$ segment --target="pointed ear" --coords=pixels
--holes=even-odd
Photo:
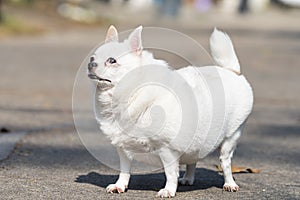
[[[142,40],[141,36],[142,28],[144,27],[140,26],[134,30],[130,35],[128,39],[130,50],[137,53],[137,55],[140,55],[142,52]]]
[[[111,25],[108,30],[106,36],[105,43],[114,42],[118,42],[118,33],[116,28],[112,25]]]

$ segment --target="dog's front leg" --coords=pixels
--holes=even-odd
[[[112,193],[116,192],[121,193],[125,192],[125,190],[128,186],[129,181],[130,177],[130,172],[132,159],[130,159],[122,149],[118,148],[117,149],[120,159],[120,172],[119,177],[116,183],[115,184],[111,184],[107,186],[106,190],[108,193]]]
[[[158,192],[157,195],[157,196],[162,198],[169,197],[167,198],[174,197],[177,189],[178,184],[179,170],[179,157],[176,152],[172,152],[172,151],[168,149],[163,149],[159,155],[163,164],[166,177],[167,180],[166,183],[165,187]]]

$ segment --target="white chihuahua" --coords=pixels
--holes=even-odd
[[[157,193],[157,197],[174,197],[177,189],[178,184],[192,185],[194,181],[194,174],[197,161],[202,158],[203,152],[207,151],[208,144],[214,144],[214,150],[219,147],[221,167],[222,167],[225,181],[223,189],[227,191],[238,191],[239,187],[234,181],[231,170],[231,159],[238,140],[242,132],[245,123],[252,110],[253,102],[253,95],[251,87],[240,71],[240,66],[231,41],[227,34],[215,29],[210,38],[211,55],[218,66],[206,66],[195,69],[191,66],[182,68],[174,71],[165,61],[154,59],[151,53],[143,50],[141,37],[142,27],[140,26],[131,33],[128,39],[122,42],[118,42],[118,33],[115,27],[111,26],[108,30],[105,43],[97,49],[91,57],[88,67],[88,76],[96,86],[94,106],[97,120],[103,133],[108,136],[117,149],[120,159],[120,173],[119,178],[115,184],[111,184],[106,188],[106,192],[124,192],[129,183],[132,159],[136,159],[153,164],[161,164],[164,169],[167,181],[165,187]],[[192,90],[199,104],[195,110],[199,113],[200,125],[193,134],[193,139],[188,133],[178,132],[182,119],[180,106],[175,98],[171,97],[173,95],[161,89],[155,84],[145,87],[141,87],[138,92],[127,91],[126,86],[122,93],[115,94],[116,87],[122,84],[122,80],[129,72],[150,64],[163,66],[171,72],[180,74]],[[194,71],[200,71],[207,78],[217,78],[206,72],[213,68],[217,72],[223,86],[224,94],[224,118],[219,135],[215,137],[210,135],[209,140],[203,143],[204,135],[208,132],[210,121],[212,117],[212,102],[209,89],[205,86],[203,77]],[[149,114],[154,105],[158,105],[165,110],[164,125],[159,134],[151,133],[152,129],[142,129],[138,134],[135,127],[143,127],[153,119],[153,115]],[[179,178],[179,164],[186,164],[186,171],[183,177]],[[135,78],[130,83],[135,84]],[[138,156],[141,153],[148,156]],[[124,101],[125,95],[129,98]],[[186,140],[190,142],[187,146]],[[142,75],[136,79],[141,79]]]

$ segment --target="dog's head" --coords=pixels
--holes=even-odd
[[[109,84],[113,84],[119,82],[122,77],[129,71],[134,68],[138,67],[141,63],[143,49],[142,48],[141,34],[142,30],[142,26],[137,28],[129,35],[128,39],[122,42],[119,42],[118,37],[118,32],[114,26],[110,26],[107,32],[105,42],[101,47],[97,48],[93,55],[90,57],[90,61],[88,65],[88,75],[92,80],[104,85]]]

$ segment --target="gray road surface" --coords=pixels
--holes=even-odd
[[[18,142],[15,149],[8,158],[0,162],[0,199],[132,199],[153,198],[158,190],[164,185],[164,174],[159,172],[154,174],[134,175],[131,180],[128,192],[123,194],[105,194],[105,187],[117,179],[116,172],[106,167],[90,155],[81,143],[73,126],[71,104],[72,88],[77,69],[87,53],[104,38],[104,29],[83,29],[55,32],[35,38],[28,37],[0,40],[0,65],[1,69],[0,90],[1,94],[0,105],[0,116],[1,126],[9,129],[13,132],[30,132],[22,140]],[[261,174],[234,174],[236,181],[240,186],[240,192],[230,193],[222,191],[223,178],[221,174],[217,173],[214,165],[218,163],[217,155],[213,154],[198,164],[195,186],[179,186],[176,199],[300,199],[300,145],[299,141],[300,127],[299,59],[300,45],[300,27],[291,15],[291,21],[285,23],[286,17],[275,15],[267,20],[256,21],[246,18],[235,25],[227,21],[222,27],[229,32],[234,41],[243,71],[253,86],[255,95],[255,106],[233,160],[236,165],[254,167],[262,170]],[[175,26],[175,28],[187,34],[207,46],[208,37],[213,26],[208,23],[201,26]],[[120,25],[121,29],[127,27]],[[0,134],[4,138],[5,134]]]

